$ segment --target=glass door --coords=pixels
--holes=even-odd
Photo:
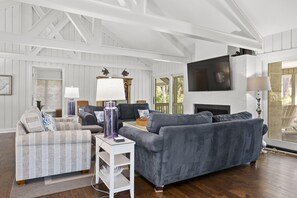
[[[172,94],[173,98],[172,103],[172,113],[175,114],[183,114],[183,110],[184,92],[184,80],[183,76],[173,76],[173,85]]]
[[[297,87],[297,65],[293,68],[286,68],[282,66],[282,62],[275,63],[270,63],[268,66],[268,71],[271,81],[271,85],[272,89],[269,93],[268,102],[268,123],[269,127],[268,136],[268,144],[279,147],[295,150],[297,141],[297,99],[296,95]]]
[[[154,99],[155,105],[155,110],[161,112],[165,113],[169,113],[171,111],[169,111],[170,93],[169,94],[170,88],[170,78],[168,77],[157,77],[159,78],[155,78],[155,95]]]

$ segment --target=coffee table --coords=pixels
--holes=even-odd
[[[138,125],[137,126],[136,121],[130,121],[128,122],[123,122],[123,126],[127,126],[135,128],[142,130],[140,131],[148,132],[147,128],[144,126]]]

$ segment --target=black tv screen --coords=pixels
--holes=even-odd
[[[212,91],[231,90],[230,64],[229,55],[225,56],[205,60],[189,63],[187,64],[188,78],[188,91]]]

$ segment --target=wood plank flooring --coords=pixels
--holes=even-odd
[[[255,167],[251,167],[248,165],[244,165],[192,179],[166,186],[163,193],[155,193],[153,187],[155,187],[142,177],[135,177],[135,198],[146,198],[218,198],[249,198],[253,197],[260,198],[297,198],[297,157],[278,153],[270,152],[266,154],[262,154]],[[14,134],[0,134],[0,183],[0,197],[9,197],[12,182],[14,178]],[[60,193],[44,196],[42,198],[62,198],[66,197],[83,198],[96,198],[106,195],[95,191],[91,186]],[[125,198],[130,197],[129,191],[118,193],[114,198]],[[100,187],[106,190],[102,184]]]

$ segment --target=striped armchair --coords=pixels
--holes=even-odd
[[[27,133],[23,125],[20,121],[17,123],[16,132],[15,150],[16,154],[16,180],[18,184],[22,184],[25,180],[42,177],[90,169],[91,157],[91,132],[86,130],[81,130],[81,125],[78,123],[64,120],[64,122],[56,122],[57,130],[53,132],[49,131],[31,133]]]

